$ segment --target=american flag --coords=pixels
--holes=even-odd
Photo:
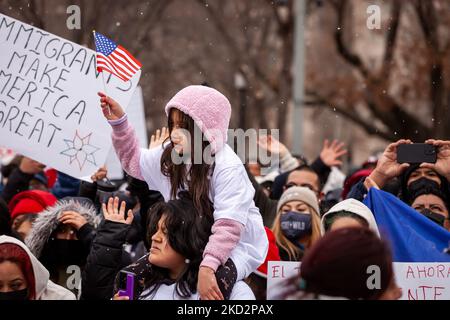
[[[115,75],[124,81],[130,80],[137,71],[141,68],[142,64],[125,49],[122,46],[118,45],[110,39],[101,34],[94,31],[94,35],[97,54],[96,56],[97,70],[98,72],[107,71]]]

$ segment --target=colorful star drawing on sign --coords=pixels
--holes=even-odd
[[[82,170],[87,161],[88,162],[96,166],[97,166],[96,161],[94,155],[94,153],[101,149],[90,144],[90,140],[92,132],[85,136],[86,137],[81,137],[77,130],[73,139],[74,140],[63,139],[68,148],[61,152],[61,154],[70,157],[70,165],[76,160],[78,164],[81,171]]]

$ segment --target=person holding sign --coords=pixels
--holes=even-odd
[[[377,236],[374,232],[367,228],[358,228],[350,227],[329,232],[312,247],[306,254],[302,262],[299,275],[292,279],[288,280],[289,283],[284,294],[291,299],[339,299],[362,300],[398,300],[401,296],[401,290],[397,285],[395,281],[393,264],[388,245]]]
[[[180,90],[166,105],[170,140],[160,148],[150,149],[140,149],[134,130],[129,124],[122,107],[110,97],[103,93],[99,93],[103,113],[113,128],[112,138],[114,147],[125,171],[131,176],[146,181],[150,189],[159,191],[166,201],[176,198],[179,191],[186,190],[191,194],[195,207],[200,215],[212,215],[214,219],[211,236],[205,248],[198,276],[198,291],[202,300],[229,298],[235,282],[248,276],[264,262],[268,247],[268,239],[260,236],[264,233],[263,220],[253,201],[254,191],[241,160],[226,143],[228,126],[231,114],[231,107],[227,98],[217,90],[204,86],[193,85]],[[208,210],[212,201],[214,210]]]
[[[280,253],[281,261],[301,261],[305,251],[317,241],[320,237],[320,224],[319,205],[315,193],[306,187],[291,187],[284,192],[278,202],[277,209],[277,213],[272,228]]]

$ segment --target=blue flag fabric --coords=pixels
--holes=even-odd
[[[450,262],[450,254],[443,252],[450,244],[450,232],[435,223],[416,211],[393,195],[375,188],[371,188],[364,201],[365,205],[369,207],[373,213],[382,237],[387,238],[390,243],[394,262]]]

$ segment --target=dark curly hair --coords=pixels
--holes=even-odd
[[[178,199],[167,202],[168,203],[160,202],[150,208],[148,230],[147,234],[148,240],[151,246],[151,236],[157,232],[158,223],[163,215],[165,218],[165,227],[167,230],[169,244],[175,251],[184,257],[189,260],[184,271],[180,274],[178,279],[175,279],[177,293],[180,297],[187,298],[196,292],[198,272],[204,249],[211,234],[211,229],[214,222],[212,215],[207,214],[203,215],[198,213],[191,198],[187,192],[181,192]],[[146,274],[144,285],[145,289],[151,289],[146,296],[156,293],[161,284],[166,283],[169,278],[169,273],[167,269],[152,265],[151,270]]]

